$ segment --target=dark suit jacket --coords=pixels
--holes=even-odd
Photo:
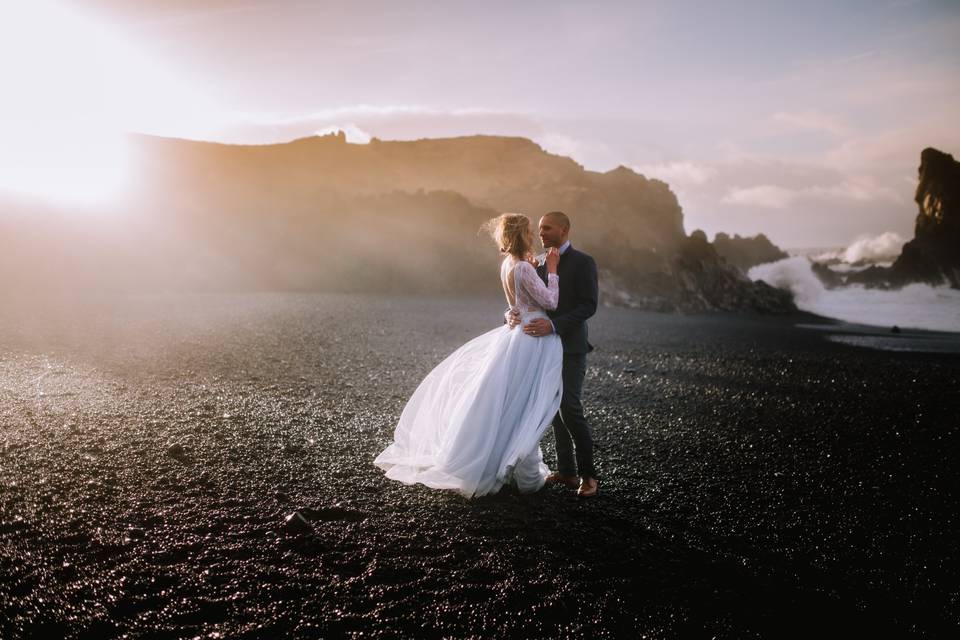
[[[561,337],[564,354],[586,354],[594,349],[589,343],[586,320],[596,313],[598,302],[598,279],[596,263],[592,257],[576,250],[571,246],[561,255],[558,267],[559,285],[559,300],[556,310],[546,312],[553,323],[556,333]],[[546,283],[547,275],[545,266],[539,266],[538,273]]]

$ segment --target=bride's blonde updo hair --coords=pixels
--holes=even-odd
[[[489,232],[494,241],[498,244],[501,253],[506,253],[523,260],[532,249],[533,240],[530,221],[527,216],[517,213],[505,213],[487,221],[481,229]]]

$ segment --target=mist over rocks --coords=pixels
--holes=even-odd
[[[725,311],[748,311],[762,313],[785,313],[797,310],[791,291],[771,286],[763,280],[752,281],[738,268],[719,255],[702,230],[696,230],[681,243],[675,253],[661,269],[638,275],[634,283],[626,283],[617,271],[601,270],[600,284],[602,300],[615,305],[657,311],[695,312],[716,310]]]
[[[783,259],[789,257],[787,253],[770,241],[765,234],[761,233],[750,237],[741,237],[738,233],[731,237],[727,233],[720,232],[715,235],[712,244],[718,255],[737,268],[745,274],[754,266]]]
[[[605,281],[603,302],[664,310],[793,310],[792,302],[735,273],[710,243],[686,235],[679,200],[664,181],[648,178],[622,166],[604,173],[586,170],[572,159],[548,153],[529,139],[483,135],[409,141],[371,140],[370,144],[351,144],[340,133],[266,145],[233,145],[140,135],[130,136],[133,183],[123,202],[91,214],[60,210],[16,216],[0,215],[0,231],[16,240],[14,249],[0,260],[0,288],[213,291],[498,292],[496,247],[478,231],[484,221],[504,211],[521,211],[535,220],[546,211],[563,210],[573,219],[573,244],[596,257]],[[737,255],[745,256],[763,243],[733,240]],[[28,278],[17,265],[34,264]]]
[[[773,287],[761,280],[753,282],[744,273],[721,257],[701,230],[694,230],[671,258],[667,269],[656,277],[641,285],[653,294],[638,304],[627,304],[640,308],[694,312],[710,310],[737,311],[742,310],[763,313],[783,313],[797,310],[790,292]]]

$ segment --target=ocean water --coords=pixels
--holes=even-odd
[[[753,267],[747,275],[753,280],[763,280],[773,286],[789,290],[794,294],[795,302],[800,309],[828,317],[861,324],[888,328],[894,325],[905,328],[960,332],[960,291],[946,287],[912,284],[897,290],[866,289],[861,284],[828,290],[813,273],[811,260],[805,256],[793,256],[782,260]]]

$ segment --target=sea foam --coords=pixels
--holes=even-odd
[[[837,250],[827,251],[810,257],[819,262],[825,262],[838,261],[842,263],[853,264],[891,262],[899,255],[905,242],[904,238],[892,231],[888,231],[876,236],[862,235],[845,248]]]
[[[798,308],[824,316],[866,325],[911,328],[960,332],[960,291],[946,287],[912,284],[897,290],[868,289],[858,284],[828,290],[813,272],[810,259],[803,256],[794,256],[782,260],[753,267],[747,275],[753,280],[763,280],[769,284],[792,292]]]

